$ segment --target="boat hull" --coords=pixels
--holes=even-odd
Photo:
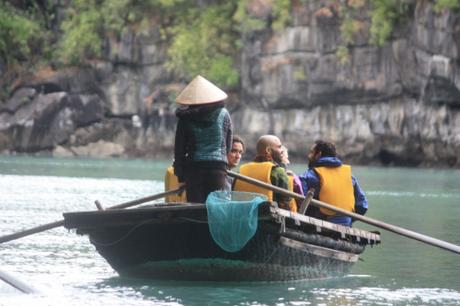
[[[261,207],[257,232],[242,249],[236,252],[228,252],[219,247],[211,236],[206,217],[206,210],[202,208],[177,214],[163,215],[154,214],[149,217],[146,209],[143,218],[133,217],[137,212],[133,210],[126,210],[118,214],[114,212],[107,214],[94,212],[86,215],[65,215],[67,228],[78,228],[79,234],[87,234],[97,250],[120,275],[167,280],[222,281],[284,281],[341,276],[346,274],[364,250],[366,244],[343,241],[339,244],[334,244],[336,240],[316,233],[305,233],[305,231],[286,228],[284,223],[278,222]],[[331,248],[331,242],[338,247]],[[114,222],[121,219],[124,222]]]

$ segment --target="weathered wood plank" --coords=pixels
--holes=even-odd
[[[272,206],[272,213],[292,219],[307,224],[314,226],[321,229],[326,229],[343,234],[349,237],[363,238],[372,243],[380,243],[380,235],[359,229],[347,227],[311,217],[292,212]]]
[[[285,246],[299,250],[304,252],[309,253],[326,258],[332,258],[343,261],[352,262],[354,263],[358,261],[359,255],[351,253],[335,250],[302,242],[291,239],[284,237],[280,237],[280,243]]]

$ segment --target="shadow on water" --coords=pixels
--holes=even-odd
[[[457,305],[460,301],[460,293],[454,290],[435,288],[399,288],[391,289],[393,280],[389,280],[389,284],[382,284],[381,280],[368,275],[349,275],[344,277],[323,279],[319,279],[290,282],[225,283],[211,282],[192,282],[158,281],[125,277],[114,277],[105,280],[95,285],[100,289],[108,287],[117,290],[131,290],[144,299],[154,302],[158,305],[214,305],[218,304],[227,305],[273,305],[277,304],[302,305],[320,304],[331,305],[377,304],[382,305]]]
[[[136,291],[147,299],[158,302],[169,303],[177,303],[183,305],[214,305],[218,304],[237,305],[237,304],[244,305],[252,304],[257,305],[272,305],[276,303],[291,302],[297,301],[297,305],[301,305],[312,299],[311,292],[318,288],[322,288],[326,286],[333,288],[344,282],[344,278],[338,278],[315,280],[309,280],[290,282],[211,282],[183,281],[179,282],[175,281],[160,281],[126,277],[113,277],[102,282],[97,285],[102,288],[107,286],[111,288],[120,287],[128,287],[132,290]]]

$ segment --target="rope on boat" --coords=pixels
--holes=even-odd
[[[120,238],[110,243],[103,243],[95,241],[95,239],[90,236],[90,240],[93,244],[101,246],[105,246],[105,247],[114,245],[124,240],[125,239],[138,228],[152,221],[156,220],[156,218],[152,218],[141,222],[139,224],[135,225],[125,234]],[[188,221],[198,223],[207,223],[207,221],[204,221],[190,218],[182,217],[178,218]]]
[[[95,241],[95,240],[93,237],[92,239],[90,234],[89,238],[90,237],[90,242],[96,245],[107,247],[108,246],[112,246],[116,244],[117,244],[125,239],[138,228],[154,220],[157,220],[152,218],[144,221],[134,226],[125,234],[120,238],[113,242],[109,243],[103,243]]]
[[[279,244],[277,244],[273,249],[273,250],[266,260],[265,259],[263,263],[265,264],[269,262],[275,253],[276,252],[280,249],[281,245]]]
[[[181,217],[177,219],[181,219],[183,220],[192,222],[197,223],[208,223],[208,221],[193,219],[191,218]]]

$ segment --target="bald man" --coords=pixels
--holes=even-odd
[[[258,139],[256,147],[257,153],[256,159],[259,159],[265,161],[274,161],[280,164],[282,160],[282,156],[284,153],[282,143],[278,137],[273,135],[263,135]]]
[[[287,190],[289,189],[289,179],[284,168],[280,166],[283,155],[282,143],[278,137],[273,135],[263,135],[258,139],[256,147],[257,154],[253,162],[245,164],[240,167],[240,173],[245,175]],[[238,180],[235,185],[235,190],[254,192],[261,193],[267,196],[269,200],[276,201],[281,208],[290,209],[289,204],[290,198],[272,191],[249,184]]]

